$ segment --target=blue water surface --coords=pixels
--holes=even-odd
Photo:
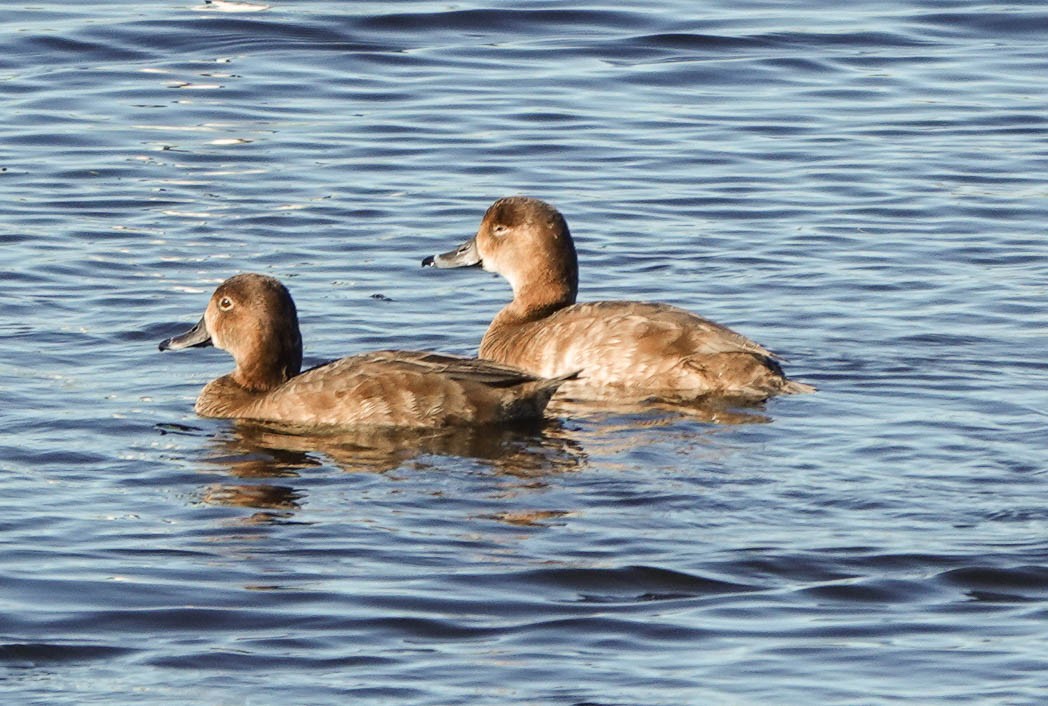
[[[1041,703],[1048,686],[1048,9],[1039,1],[973,5],[952,0],[827,2],[447,2],[219,1],[69,3],[10,2],[0,13],[0,235],[4,256],[0,318],[0,690],[4,703],[285,704],[702,704]],[[420,270],[420,259],[470,237],[492,199],[520,192],[548,200],[566,214],[580,250],[581,297],[669,301],[731,326],[782,354],[791,375],[819,386],[818,394],[775,399],[747,416],[711,418],[656,409],[557,411],[543,429],[476,434],[297,437],[194,416],[196,392],[232,364],[220,350],[159,354],[155,344],[196,322],[214,285],[238,271],[263,271],[288,283],[300,310],[308,362],[384,347],[474,353],[488,321],[511,295],[505,281],[484,272]]]

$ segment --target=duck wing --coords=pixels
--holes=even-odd
[[[407,351],[379,351],[353,357],[358,361],[392,366],[405,372],[440,375],[459,382],[469,381],[499,388],[511,387],[538,380],[539,378],[515,367],[489,360],[429,352]]]

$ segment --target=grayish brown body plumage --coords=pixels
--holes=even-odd
[[[575,248],[564,217],[548,203],[525,197],[511,197],[497,200],[487,211],[475,237],[452,251],[423,261],[444,268],[482,264],[485,269],[503,275],[513,287],[514,299],[494,317],[480,345],[479,356],[523,368],[536,375],[553,376],[572,370],[580,370],[580,380],[570,387],[575,393],[581,386],[668,398],[691,399],[711,395],[761,399],[777,394],[814,391],[812,386],[787,379],[773,353],[737,332],[671,305],[628,301],[610,301],[576,304],[578,273]]]
[[[540,418],[552,394],[563,379],[545,380],[496,362],[416,351],[381,351],[343,358],[300,373],[302,347],[295,305],[283,284],[268,276],[242,273],[229,279],[217,288],[200,323],[186,334],[161,342],[161,350],[213,344],[234,356],[236,370],[205,385],[194,407],[201,416],[244,419],[310,426],[440,427],[497,423]]]

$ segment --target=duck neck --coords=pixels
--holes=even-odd
[[[543,320],[559,310],[574,304],[576,292],[574,287],[566,285],[559,287],[545,285],[540,287],[534,285],[518,290],[514,299],[495,316],[486,332],[481,344],[479,352],[480,357],[508,362],[513,362],[513,337],[523,326]]]
[[[544,318],[559,310],[575,303],[577,292],[577,282],[570,280],[557,279],[545,279],[514,287],[514,299],[496,316],[496,321],[501,320],[508,324],[529,322]]]
[[[268,347],[255,347],[256,354],[245,360],[239,360],[232,377],[237,384],[249,391],[264,392],[277,388],[300,373],[302,356],[301,339],[296,335],[275,343]]]

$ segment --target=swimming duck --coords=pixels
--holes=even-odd
[[[187,332],[159,343],[160,351],[213,345],[232,354],[236,370],[205,385],[196,402],[195,411],[204,417],[233,418],[307,426],[365,426],[431,428],[499,423],[540,418],[556,388],[573,374],[548,381],[496,362],[425,352],[386,350],[347,357],[301,372],[302,346],[296,308],[289,291],[277,280],[266,275],[247,273],[231,277],[214,290],[201,321]]]
[[[479,357],[519,367],[537,376],[556,376],[579,370],[582,381],[573,384],[669,399],[696,399],[713,396],[760,400],[775,395],[815,391],[811,385],[787,379],[773,352],[730,329],[682,309],[667,304],[624,301],[577,303],[578,269],[576,250],[565,219],[555,207],[538,199],[518,196],[499,199],[487,209],[476,235],[453,251],[425,258],[421,265],[450,268],[478,265],[509,280],[514,299],[494,317],[480,344]]]

